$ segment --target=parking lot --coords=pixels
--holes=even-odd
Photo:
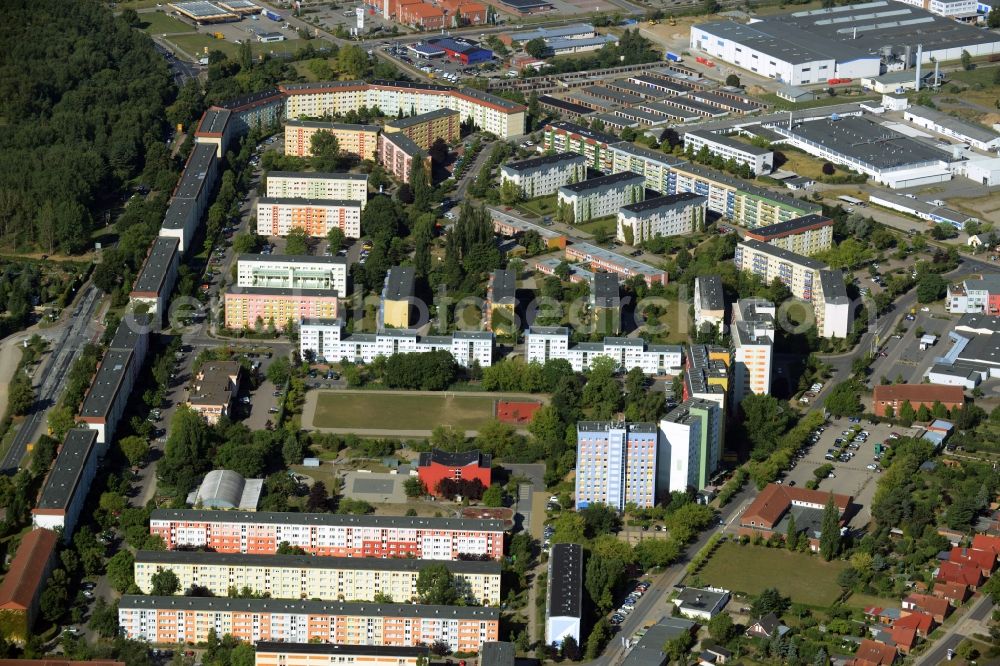
[[[819,481],[819,490],[852,496],[854,504],[859,505],[859,509],[850,519],[850,527],[863,528],[870,520],[870,506],[880,471],[875,451],[876,444],[892,444],[891,437],[893,433],[903,436],[913,436],[919,429],[883,424],[873,425],[867,421],[855,423],[846,418],[831,420],[820,434],[817,442],[805,450],[801,458],[796,458],[794,467],[786,473],[782,482],[804,488],[807,482],[815,478],[814,471],[824,465],[832,465],[831,474]],[[845,463],[834,453],[834,460],[828,460],[827,455],[829,450],[850,452],[854,456]],[[854,441],[854,435],[844,435],[848,432],[868,433],[863,441]],[[878,469],[869,469],[870,464]]]
[[[944,355],[951,346],[948,333],[954,329],[955,320],[943,314],[933,312],[928,308],[927,312],[920,310],[915,313],[906,315],[902,322],[907,331],[901,334],[895,333],[885,341],[871,367],[869,387],[881,382],[883,377],[890,382],[901,380],[908,383],[921,383],[924,374],[933,364],[935,358]],[[920,350],[920,337],[918,333],[935,335],[938,339],[935,345],[925,350]]]
[[[419,69],[431,78],[440,79],[444,82],[456,83],[462,77],[485,75],[498,70],[498,65],[493,61],[467,65],[458,60],[444,56],[426,57],[419,55],[414,49],[421,44],[401,44],[395,41],[378,44],[377,48],[390,58],[406,65]],[[463,41],[474,42],[480,41],[475,38],[468,38]],[[480,44],[484,48],[489,48],[488,45]],[[480,39],[486,36],[481,34]]]

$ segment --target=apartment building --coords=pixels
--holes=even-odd
[[[348,292],[347,284],[348,270],[346,258],[333,256],[329,257],[318,256],[242,254],[237,259],[236,287],[260,287],[302,290],[331,290],[342,296],[346,296]]]
[[[211,108],[222,108],[228,110],[232,113],[231,123],[235,125],[234,134],[241,135],[247,132],[252,128],[265,128],[278,127],[285,110],[285,96],[281,91],[275,88],[271,88],[234,98],[222,102]]]
[[[815,292],[814,307],[817,329],[821,337],[827,337],[846,338],[850,331],[853,319],[853,307],[847,293],[843,272],[836,269],[819,271],[819,290]]]
[[[983,313],[991,315],[1000,314],[1000,276],[988,274],[983,274],[977,279],[966,279],[961,284],[949,285],[946,300],[946,305],[948,312],[961,314],[976,313]]]
[[[811,256],[831,249],[833,240],[833,220],[820,214],[810,214],[774,224],[747,230],[743,238],[766,243],[803,256]]]
[[[618,211],[617,230],[617,239],[628,245],[636,245],[659,236],[688,235],[704,229],[707,197],[683,191],[682,193],[662,196],[620,207]]]
[[[746,395],[752,394],[770,394],[774,348],[776,307],[772,302],[762,299],[747,298],[738,300],[733,310],[733,324],[731,328],[731,337],[733,348],[733,383],[731,407],[734,411]]]
[[[683,348],[677,345],[650,344],[641,338],[627,337],[607,337],[601,342],[587,342],[573,343],[569,327],[544,327],[532,326],[525,332],[525,361],[529,363],[536,362],[542,364],[552,359],[567,360],[576,372],[587,372],[597,358],[611,358],[619,370],[626,372],[638,366],[647,375],[661,375],[678,373],[683,368]]]
[[[282,89],[287,97],[286,114],[289,119],[321,116],[325,114],[340,115],[363,107],[377,107],[389,117],[404,114],[417,115],[443,108],[454,109],[460,113],[463,122],[471,122],[483,130],[504,139],[525,134],[526,106],[474,89],[391,81],[376,80],[371,82],[359,81],[340,81],[282,85]]]
[[[445,12],[438,6],[420,2],[400,6],[397,17],[399,22],[421,30],[442,30],[446,25],[446,19]]]
[[[599,272],[593,274],[590,280],[590,288],[589,301],[592,329],[596,332],[611,336],[618,336],[621,332],[621,290],[617,276],[609,273]]]
[[[694,398],[715,402],[722,410],[726,409],[727,399],[730,383],[730,366],[732,362],[730,350],[723,347],[712,345],[690,345],[684,358],[684,381],[682,399],[687,400]]]
[[[40,598],[52,571],[59,559],[57,555],[59,536],[56,532],[46,529],[33,529],[24,534],[14,553],[0,586],[0,608],[3,612],[5,639],[19,645],[24,645],[30,637],[37,635],[33,631],[40,604]]]
[[[275,554],[281,542],[303,548],[308,554],[337,557],[378,558],[406,557],[437,560],[457,560],[463,555],[487,556],[497,560],[503,556],[504,524],[499,520],[341,515],[327,514],[157,509],[153,511],[150,520],[150,532],[163,538],[168,550],[195,546],[225,553]]]
[[[160,323],[165,320],[170,296],[176,281],[180,258],[179,239],[175,237],[161,237],[155,239],[130,293],[130,302],[133,306],[140,303],[144,304],[149,315],[157,315]]]
[[[717,275],[699,276],[695,278],[694,293],[694,315],[696,329],[700,330],[705,326],[715,326],[720,328],[724,325],[725,313],[725,298],[721,278]]]
[[[354,200],[315,200],[295,198],[275,198],[265,197],[257,200],[257,234],[265,236],[286,236],[294,228],[302,228],[309,237],[324,238],[332,228],[340,228],[346,238],[359,238],[361,233],[360,222],[362,203]]]
[[[299,326],[299,346],[301,358],[313,358],[321,362],[335,362],[346,359],[354,363],[369,364],[378,356],[387,357],[400,353],[422,353],[434,351],[449,351],[461,367],[471,367],[475,364],[482,368],[492,365],[495,338],[491,332],[479,331],[457,331],[447,336],[419,336],[416,331],[407,329],[383,329],[373,334],[365,333],[345,333],[343,321],[336,319],[303,319]]]
[[[210,144],[216,146],[216,155],[220,160],[224,155],[224,151],[232,137],[236,125],[235,121],[231,123],[232,113],[226,109],[212,107],[204,111],[195,132],[195,142]]]
[[[92,482],[102,453],[97,442],[97,431],[89,428],[73,428],[67,434],[58,451],[55,463],[45,479],[36,507],[31,510],[33,527],[62,531],[63,538],[68,541],[72,535]]]
[[[484,314],[484,323],[487,330],[501,335],[510,334],[519,328],[516,311],[517,306],[516,291],[516,273],[510,270],[497,269],[491,273],[487,288],[486,308]]]
[[[663,193],[676,192],[675,180],[672,169],[685,161],[660,151],[655,151],[627,142],[619,142],[608,147],[612,158],[612,172],[616,173],[628,171],[645,176],[645,187]]]
[[[332,664],[343,664],[343,666],[416,666],[429,662],[430,648],[426,646],[407,647],[343,644],[295,643],[260,641],[255,646],[255,666],[328,666]]]
[[[432,111],[399,119],[390,120],[386,122],[383,130],[386,134],[400,132],[409,138],[421,149],[428,150],[435,141],[440,138],[450,145],[459,141],[461,134],[461,116],[458,111],[448,108],[442,108]]]
[[[380,126],[288,119],[285,124],[284,143],[285,155],[300,157],[312,157],[312,138],[319,132],[325,132],[333,135],[337,140],[339,148],[343,152],[358,156],[362,160],[376,158],[378,138],[381,130]]]
[[[747,165],[754,176],[770,173],[773,169],[773,151],[755,146],[747,142],[741,141],[725,135],[705,130],[684,131],[684,147],[696,154],[703,149],[707,150],[711,155],[717,156],[727,161],[732,160],[739,165]]]
[[[240,390],[243,373],[241,365],[235,361],[214,361],[205,364],[197,373],[189,391],[186,405],[204,418],[209,424],[214,425],[224,416],[228,418],[231,413],[232,406]]]
[[[668,471],[658,465],[658,433],[656,424],[623,422],[579,422],[577,426],[577,463],[575,485],[576,510],[580,510],[592,504],[604,504],[621,512],[630,501],[640,508],[649,508],[655,505],[659,497],[668,487]]]
[[[317,172],[301,172],[273,171],[266,174],[266,197],[278,199],[300,199],[357,201],[363,209],[367,201],[368,191],[368,174]]]
[[[338,314],[338,291],[317,289],[304,292],[297,289],[233,286],[224,293],[225,327],[231,330],[252,329],[273,325],[277,331],[283,331],[289,324],[293,325],[303,319],[314,318],[336,318]]]
[[[395,266],[388,269],[380,296],[380,302],[377,317],[377,324],[380,331],[388,327],[399,329],[408,329],[411,324],[411,317],[414,313],[415,307],[415,273],[412,267]]]
[[[484,642],[498,640],[500,610],[480,607],[280,600],[276,599],[246,599],[206,597],[168,597],[124,595],[119,602],[119,624],[121,635],[129,639],[165,644],[190,644],[206,642],[210,629],[221,635],[229,634],[241,641],[253,643],[260,641],[305,643],[310,642],[412,647],[443,642],[450,651],[477,652]]]
[[[422,570],[438,562],[407,558],[373,558],[321,557],[309,555],[274,555],[234,554],[188,551],[140,551],[135,554],[134,574],[136,584],[144,594],[152,594],[154,575],[168,569],[178,577],[180,595],[193,587],[206,588],[214,597],[228,597],[231,590],[249,589],[254,595],[280,599],[308,599],[324,601],[371,601],[376,598],[390,598],[396,603],[418,603],[417,578]],[[470,604],[487,606],[499,604],[501,567],[498,561],[456,561],[443,562],[453,578],[456,593]]]
[[[620,281],[627,280],[635,276],[642,276],[647,285],[660,284],[667,284],[668,278],[666,271],[654,267],[625,255],[584,242],[575,241],[570,245],[565,246],[564,255],[567,261],[576,262],[586,265],[595,272],[602,271],[616,275]]]
[[[682,402],[665,416],[659,423],[661,464],[669,469],[668,491],[685,492],[689,489],[702,490],[708,485],[721,460],[723,441],[723,415],[721,407],[714,401],[692,398]]]
[[[500,169],[501,185],[511,181],[518,186],[523,196],[528,199],[555,194],[560,187],[586,179],[586,159],[581,155],[573,153],[556,153],[505,164]]]
[[[547,124],[543,130],[543,146],[546,151],[553,151],[557,153],[572,153],[583,155],[587,160],[587,166],[603,172],[614,172],[614,157],[610,149],[613,145],[621,143],[621,139],[613,135],[595,131],[577,124],[566,121],[555,121]]]
[[[777,278],[789,288],[793,296],[811,302],[819,280],[819,271],[829,268],[825,263],[783,249],[777,246],[750,239],[738,244],[735,253],[735,263],[738,269],[758,275],[766,284],[770,284]]]
[[[584,561],[583,547],[579,544],[561,543],[553,546],[549,557],[546,596],[545,640],[548,646],[561,647],[566,638],[572,637],[578,646],[583,637],[581,634],[583,611]]]
[[[219,162],[215,145],[207,143],[196,143],[186,163],[172,197],[159,232],[159,236],[178,238],[180,252],[185,254],[193,241],[197,229],[211,202],[211,196],[218,178]]]
[[[578,224],[598,218],[617,214],[620,207],[643,201],[645,196],[644,179],[641,175],[628,171],[563,185],[557,191],[560,214],[567,207],[572,213],[572,222]]]
[[[425,166],[425,173],[430,174],[431,164],[429,154],[402,132],[380,135],[378,146],[378,162],[394,177],[404,183],[410,183],[411,174],[416,161],[422,161]]]

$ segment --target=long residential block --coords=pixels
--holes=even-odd
[[[738,140],[725,135],[708,131],[693,130],[684,132],[684,142],[685,148],[697,153],[704,148],[712,155],[718,156],[725,160],[732,160],[739,165],[747,165],[754,176],[769,173],[773,170],[773,151]]]
[[[582,223],[598,218],[617,214],[619,207],[643,201],[645,197],[644,176],[627,171],[564,185],[558,189],[558,204],[561,211],[565,206],[571,209],[573,223]]]
[[[374,159],[377,148],[377,141],[381,128],[376,125],[351,124],[315,121],[295,120],[286,120],[284,138],[284,154],[299,157],[312,157],[312,140],[317,133],[324,132],[334,136],[341,151],[357,156],[362,159]]]
[[[278,128],[280,120],[284,115],[285,103],[285,97],[282,92],[275,88],[270,88],[220,102],[212,108],[222,108],[232,112],[231,123],[235,125],[234,134],[244,134],[252,128]]]
[[[512,182],[518,187],[525,198],[532,198],[554,194],[560,187],[586,179],[586,159],[582,155],[571,153],[557,153],[504,164],[500,169],[501,183]]]
[[[545,640],[548,646],[561,646],[567,637],[572,637],[578,645],[581,638],[583,607],[584,562],[583,548],[580,544],[562,543],[553,545],[549,559],[546,596]]]
[[[167,305],[176,280],[180,257],[178,238],[161,236],[155,239],[130,294],[130,301],[133,305],[139,303],[146,304],[148,314],[157,314],[162,322],[167,313]]]
[[[237,259],[237,276],[236,287],[260,287],[309,290],[333,290],[339,295],[347,295],[347,260],[341,257],[323,257],[315,256],[242,254]]]
[[[211,629],[219,635],[230,634],[239,640],[254,643],[260,641],[376,644],[382,646],[413,647],[443,642],[452,651],[477,652],[484,642],[498,640],[499,609],[476,607],[362,603],[197,597],[169,597],[124,595],[119,602],[119,624],[122,635],[129,639],[168,644],[200,643],[206,641]]]
[[[636,245],[659,236],[688,235],[704,229],[707,206],[707,198],[690,192],[683,192],[678,194],[661,196],[621,207],[618,212],[617,227],[617,239],[629,245]]]
[[[545,149],[560,153],[574,153],[582,155],[587,159],[587,166],[605,172],[611,172],[613,168],[613,156],[610,149],[613,145],[620,143],[621,139],[616,136],[592,130],[577,124],[565,121],[556,121],[548,123],[543,130],[543,145]]]
[[[74,428],[68,432],[58,452],[55,462],[44,483],[36,506],[32,511],[32,522],[35,527],[62,530],[63,537],[67,540],[71,538],[78,518],[97,470],[102,448],[97,443],[97,431],[89,428]]]
[[[470,367],[477,363],[481,368],[492,365],[494,346],[494,336],[492,332],[478,331],[459,331],[447,336],[421,336],[413,329],[384,329],[374,333],[344,333],[344,323],[338,319],[304,319],[299,326],[299,337],[300,353],[303,358],[314,358],[321,361],[336,362],[346,359],[354,363],[369,364],[378,356],[387,357],[400,353],[422,353],[434,351],[449,351],[461,367]]]
[[[368,81],[338,81],[283,85],[281,88],[287,97],[286,112],[288,118],[317,117],[327,114],[341,115],[353,110],[376,107],[389,117],[404,113],[417,115],[445,108],[459,111],[463,122],[471,122],[483,130],[504,139],[524,134],[527,106],[474,89],[380,80]]]
[[[266,194],[267,198],[358,201],[363,209],[367,201],[368,187],[368,174],[318,172],[303,172],[273,171],[266,174]]]
[[[630,171],[645,176],[645,187],[663,193],[669,193],[677,190],[674,184],[675,178],[672,169],[685,161],[661,151],[656,151],[626,142],[620,142],[609,147],[613,163],[612,171],[616,173]]]
[[[618,368],[626,372],[638,366],[647,375],[660,375],[679,372],[683,364],[683,351],[681,346],[650,344],[641,338],[607,337],[601,342],[590,342],[572,343],[569,327],[529,327],[525,335],[525,360],[529,363],[535,362],[543,364],[552,359],[562,359],[568,361],[576,372],[587,372],[597,358],[611,358]]]
[[[216,145],[208,143],[196,143],[190,155],[173,194],[158,235],[178,238],[179,242],[179,252],[186,253],[190,247],[200,223],[211,202],[210,198],[218,176],[219,162]]]
[[[384,128],[385,133],[401,132],[422,149],[428,150],[439,137],[449,144],[453,144],[459,140],[461,135],[461,115],[458,111],[448,108],[442,108],[436,110],[400,119],[391,120],[386,122]]]
[[[255,645],[255,666],[328,666],[332,664],[343,664],[347,666],[416,666],[420,663],[428,663],[430,650],[428,646],[405,647],[346,644],[295,643],[260,641]]]
[[[257,200],[257,234],[267,236],[286,236],[294,228],[301,228],[310,237],[325,237],[332,228],[339,228],[346,238],[360,238],[360,221],[362,206],[359,201],[347,200],[315,200],[292,198],[274,198],[266,197]]]
[[[232,330],[274,325],[276,330],[284,330],[289,324],[293,325],[305,318],[334,318],[338,316],[338,301],[340,294],[334,290],[322,289],[303,291],[296,289],[261,287],[247,287],[233,286],[224,293],[225,326]]]
[[[745,238],[767,243],[800,255],[809,256],[828,250],[832,247],[833,235],[833,220],[819,214],[810,214],[783,222],[748,230],[745,234]]]
[[[136,553],[134,571],[136,584],[144,594],[152,594],[153,575],[169,569],[179,578],[181,595],[194,586],[207,589],[214,597],[227,597],[231,591],[248,589],[256,595],[276,598],[330,601],[371,601],[377,597],[399,603],[418,602],[417,579],[422,570],[439,562],[407,558],[367,558],[321,557],[309,555],[275,555],[229,554],[172,550],[168,551],[140,551]],[[443,563],[452,575],[456,592],[470,604],[486,606],[497,605],[500,599],[500,562],[492,561],[448,561]]]
[[[185,510],[153,510],[150,521],[150,532],[164,538],[167,548],[204,547],[223,553],[275,554],[282,541],[303,548],[309,554],[338,557],[412,557],[420,559],[454,560],[463,555],[488,556],[496,560],[503,556],[504,524],[498,520],[341,515],[329,514]]]
[[[204,111],[195,133],[195,142],[200,143],[207,143],[216,146],[216,154],[218,158],[222,158],[237,125],[236,121],[232,123],[232,112],[226,109],[213,107]]]

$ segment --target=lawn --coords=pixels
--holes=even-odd
[[[152,34],[188,33],[195,32],[195,28],[177,19],[162,12],[147,12],[140,14],[140,28],[146,32]]]
[[[795,602],[822,608],[831,605],[842,592],[836,580],[839,573],[849,565],[845,562],[825,562],[817,556],[751,545],[742,546],[730,541],[722,544],[700,572],[699,577],[708,584],[751,595],[755,595],[772,586]]]
[[[771,106],[776,110],[780,111],[789,110],[800,110],[842,104],[853,103],[880,99],[879,95],[848,95],[844,93],[838,93],[838,95],[831,97],[825,94],[819,99],[799,103],[795,103],[779,98],[776,94],[770,93],[756,96],[759,100],[764,102]]]
[[[610,238],[614,238],[617,233],[617,218],[613,216],[609,216],[577,225],[575,228],[581,231],[594,235],[599,231],[604,231]]]
[[[434,394],[426,395],[402,392],[370,391],[353,392],[343,391],[319,392],[313,426],[320,428],[343,428],[405,430],[431,430],[438,425],[451,425],[459,429],[474,430],[493,418],[495,395]]]
[[[665,311],[659,318],[660,327],[662,330],[650,332],[649,337],[658,344],[686,344],[689,339],[689,334],[692,328],[689,310],[687,303],[682,303],[675,299],[671,299],[662,306]]]
[[[557,209],[557,195],[548,195],[550,196],[540,197],[520,203],[518,207],[525,211],[538,216],[553,215]]]
[[[856,608],[862,609],[873,606],[891,607],[896,603],[898,603],[898,599],[884,598],[872,595],[854,593],[845,601],[845,605]]]

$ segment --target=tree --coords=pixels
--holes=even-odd
[[[560,650],[562,658],[571,661],[578,661],[580,658],[580,651],[579,646],[575,638],[571,635],[567,635],[563,640]]]
[[[434,605],[453,605],[459,600],[453,577],[447,566],[442,563],[436,563],[424,567],[417,576],[416,588],[420,603]]]
[[[12,414],[17,415],[26,415],[34,403],[34,391],[31,380],[25,375],[18,372],[8,385],[8,406]]]
[[[417,477],[409,477],[404,483],[404,491],[407,497],[412,498],[420,497],[426,494],[426,489],[423,482]]]
[[[905,400],[900,409],[899,418],[900,422],[908,427],[916,418],[916,413],[912,405],[909,400]]]
[[[962,66],[964,70],[968,71],[973,69],[972,58],[968,51],[963,49],[960,58]]]
[[[345,234],[340,228],[335,226],[330,229],[327,234],[327,239],[330,251],[334,254],[341,249],[345,240]]]
[[[430,210],[432,201],[433,191],[431,184],[431,176],[423,159],[415,159],[412,163],[409,178],[409,184],[413,191],[413,205],[416,210],[420,212],[426,212]]]
[[[285,254],[294,256],[299,255],[304,255],[308,254],[308,236],[303,228],[295,226],[291,229],[287,235],[286,240]]]
[[[65,440],[66,434],[75,426],[75,417],[72,409],[67,406],[62,406],[51,409],[47,417],[48,427],[52,437],[59,441]]]
[[[122,550],[111,557],[107,564],[107,575],[112,588],[118,592],[124,594],[134,583],[134,576],[133,572],[134,564],[134,557],[128,550]]]
[[[281,555],[307,555],[306,551],[302,548],[298,546],[292,546],[288,541],[282,541],[276,550],[276,554]]]
[[[621,560],[613,557],[602,557],[590,556],[585,569],[585,587],[590,598],[594,605],[605,611],[610,610],[614,601],[614,593],[624,584],[626,577],[626,565]]]
[[[180,588],[180,583],[176,574],[171,569],[165,569],[153,574],[150,580],[152,584],[151,593],[154,596],[170,596],[175,594]]]
[[[798,529],[795,523],[794,515],[789,513],[789,519],[785,539],[786,545],[788,549],[793,551],[797,549],[799,537]]]
[[[681,552],[681,545],[673,539],[645,539],[636,544],[634,551],[635,556],[640,565],[647,571],[653,568],[660,568],[668,566],[677,560]]]
[[[708,631],[712,638],[721,644],[725,644],[734,637],[736,633],[736,628],[729,613],[720,613],[711,619],[708,624]]]
[[[825,560],[830,561],[839,554],[841,542],[840,521],[840,514],[832,493],[829,494],[824,511],[821,524],[820,547],[820,554]]]
[[[498,484],[493,484],[484,491],[482,499],[483,504],[488,507],[502,507],[504,502],[504,494],[502,486]]]
[[[821,168],[823,174],[830,176],[835,173],[835,167],[832,163],[828,162],[824,162]]]
[[[917,298],[920,303],[930,303],[938,300],[944,296],[947,286],[947,282],[939,275],[935,273],[925,273],[918,278],[916,288]]]
[[[686,663],[688,654],[695,643],[695,638],[689,631],[684,631],[666,642],[663,647],[663,651],[669,659],[674,662]],[[715,0],[707,0],[711,3]]]
[[[287,357],[280,356],[273,359],[266,371],[266,376],[268,380],[278,388],[283,387],[291,379],[291,363]]]
[[[773,613],[779,617],[790,607],[790,598],[782,596],[780,592],[775,588],[766,588],[754,598],[750,610],[752,617],[758,618],[769,613]]]
[[[131,466],[136,467],[142,464],[145,460],[149,452],[149,445],[146,439],[136,436],[129,436],[119,440],[119,446],[123,454]]]
[[[836,416],[852,416],[861,414],[864,411],[859,398],[861,390],[861,386],[857,382],[851,381],[839,383],[832,389],[825,402],[826,409],[832,414]]]
[[[315,481],[310,488],[306,504],[307,510],[311,512],[324,512],[328,510],[329,502],[329,493],[323,481]]]
[[[604,648],[611,636],[611,628],[607,618],[602,616],[598,619],[587,638],[587,644],[585,653],[585,657],[588,661],[595,659],[603,652]]]
[[[735,74],[729,74],[725,81],[726,86],[735,87],[740,87],[741,83],[740,78]]]
[[[1000,7],[994,6],[987,15],[986,21],[988,28],[993,29],[1000,28]]]
[[[312,165],[319,171],[335,171],[340,163],[341,153],[338,139],[333,133],[325,131],[317,131],[312,136],[310,142],[310,150],[312,157]]]
[[[90,628],[103,638],[110,638],[115,636],[119,628],[118,617],[118,607],[117,603],[109,605],[103,598],[99,597],[97,599],[88,624]]]
[[[140,18],[135,9],[127,8],[121,12],[120,18],[131,28],[138,28],[141,24]]]
[[[548,51],[545,41],[541,38],[535,38],[524,44],[524,51],[533,57],[538,58],[542,58],[546,56]]]
[[[427,151],[433,163],[438,164],[443,164],[448,160],[449,154],[449,150],[447,142],[439,136],[432,144]]]
[[[752,444],[752,452],[755,458],[764,458],[777,448],[779,440],[788,428],[790,417],[775,397],[767,394],[751,394],[744,397],[739,406],[743,414],[742,426],[746,437]]]

